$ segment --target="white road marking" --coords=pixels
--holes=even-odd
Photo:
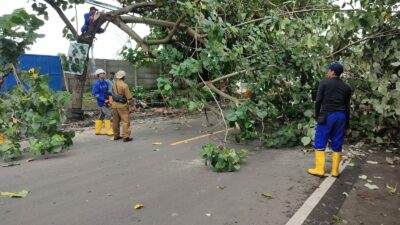
[[[304,203],[302,206],[292,217],[286,224],[287,225],[300,225],[304,223],[304,222],[312,211],[317,205],[322,198],[333,184],[337,178],[330,176],[326,178],[325,178],[323,182],[320,185],[313,193]],[[342,164],[342,165],[340,169],[340,173],[343,171],[350,162],[351,161],[347,161]]]

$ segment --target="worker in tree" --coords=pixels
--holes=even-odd
[[[318,123],[316,128],[314,148],[315,150],[315,168],[307,170],[309,174],[320,176],[324,176],[325,155],[325,151],[329,138],[331,141],[331,148],[334,152],[332,154],[332,168],[331,175],[335,177],[339,177],[339,166],[341,157],[342,147],[344,140],[344,136],[350,134],[351,130],[349,124],[351,90],[350,86],[340,79],[340,77],[343,72],[343,66],[339,63],[335,63],[325,68],[327,69],[327,78],[320,82],[317,93],[315,107],[315,115]]]
[[[105,80],[106,72],[102,69],[97,69],[96,72],[95,72],[98,78],[93,87],[92,93],[96,98],[100,113],[98,118],[99,119],[95,121],[95,134],[98,135],[107,135],[112,136],[113,134],[111,127],[111,108],[110,110],[112,94],[109,90],[108,84]],[[105,126],[105,132],[102,131],[103,120],[104,120]]]
[[[113,121],[114,140],[123,139],[124,142],[128,142],[134,140],[130,137],[131,131],[130,125],[129,110],[129,104],[131,107],[132,111],[136,111],[135,105],[135,101],[132,96],[130,90],[128,86],[124,81],[126,74],[124,71],[118,71],[115,75],[116,79],[117,79],[115,83],[112,87],[113,97],[113,101],[112,105],[113,113],[112,112],[114,123]],[[122,126],[122,135],[120,135],[120,122]]]
[[[98,10],[94,7],[90,7],[90,9],[89,13],[84,14],[84,20],[85,20],[84,24],[81,29],[82,34],[86,32],[88,29],[90,24],[94,22],[95,20],[95,16]],[[101,28],[95,33],[104,33],[105,31],[106,30]]]

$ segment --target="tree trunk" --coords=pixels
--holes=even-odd
[[[70,119],[79,120],[84,120],[84,111],[82,110],[83,102],[83,97],[88,70],[89,54],[88,50],[88,54],[82,75],[75,75],[74,84],[72,92],[72,102],[70,110],[69,109],[70,115]],[[78,38],[78,43],[82,43],[89,44],[89,49],[90,50],[97,31],[105,21],[104,17],[99,17],[95,22],[90,24],[86,32]]]
[[[85,63],[84,69],[82,75],[75,75],[73,91],[72,92],[72,102],[70,110],[70,119],[79,120],[83,120],[84,118],[84,111],[82,110],[83,102],[83,96],[88,69],[88,63]]]

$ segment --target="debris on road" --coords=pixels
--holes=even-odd
[[[377,165],[379,163],[375,161],[367,161],[368,165],[369,164]]]
[[[365,180],[367,179],[367,176],[365,175],[360,175],[359,178]]]
[[[224,190],[225,188],[225,186],[221,185],[219,185],[218,184],[217,189]]]
[[[369,183],[365,183],[367,184],[363,185],[371,190],[377,190],[380,188],[376,185],[371,184]]]
[[[151,144],[153,145],[162,145],[162,142],[155,142],[153,143]]]
[[[134,209],[142,209],[144,206],[140,203],[138,203],[134,205]]]
[[[333,215],[333,221],[336,222],[340,223],[341,224],[348,224],[348,222],[344,219],[337,215]]]
[[[391,165],[395,165],[393,164],[395,163],[393,158],[387,157],[386,158],[386,162]]]
[[[25,190],[23,190],[19,192],[1,192],[0,195],[2,196],[6,196],[12,198],[24,198],[28,195],[29,191]]]
[[[30,158],[25,161],[27,162],[31,162],[35,160],[34,158]]]
[[[207,217],[211,217],[211,213],[207,213],[205,214]]]
[[[272,198],[272,194],[268,192],[265,192],[261,194],[263,197],[270,199]]]
[[[341,193],[347,198],[347,197],[350,195],[346,192]]]
[[[20,163],[10,163],[6,164],[3,164],[2,167],[11,167],[20,165]]]
[[[396,193],[397,189],[397,183],[395,187],[391,187],[391,186],[387,184],[386,187],[388,189],[389,193],[394,194]]]

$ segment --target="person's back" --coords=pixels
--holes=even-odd
[[[118,71],[115,75],[117,80],[112,87],[113,97],[113,103],[112,103],[114,123],[113,124],[114,136],[114,140],[123,139],[124,142],[128,142],[134,140],[130,137],[131,131],[130,127],[129,110],[129,103],[134,108],[134,101],[128,86],[124,81],[126,74],[124,71]],[[122,133],[120,136],[120,122],[122,126]]]
[[[319,176],[324,176],[325,155],[325,151],[328,141],[331,140],[332,158],[332,169],[331,174],[335,177],[339,176],[340,155],[342,151],[342,147],[344,140],[344,135],[350,133],[351,131],[349,123],[350,112],[351,87],[341,80],[340,77],[343,72],[343,66],[339,63],[335,63],[326,68],[327,69],[327,78],[320,82],[317,94],[315,106],[315,114],[317,123],[314,141],[315,159],[315,168],[309,169],[308,173]]]
[[[327,78],[321,81],[316,100],[316,102],[321,103],[323,111],[329,112],[342,111],[346,111],[347,102],[349,99],[351,93],[351,89],[349,85],[348,85],[339,78],[335,77],[333,78]]]

